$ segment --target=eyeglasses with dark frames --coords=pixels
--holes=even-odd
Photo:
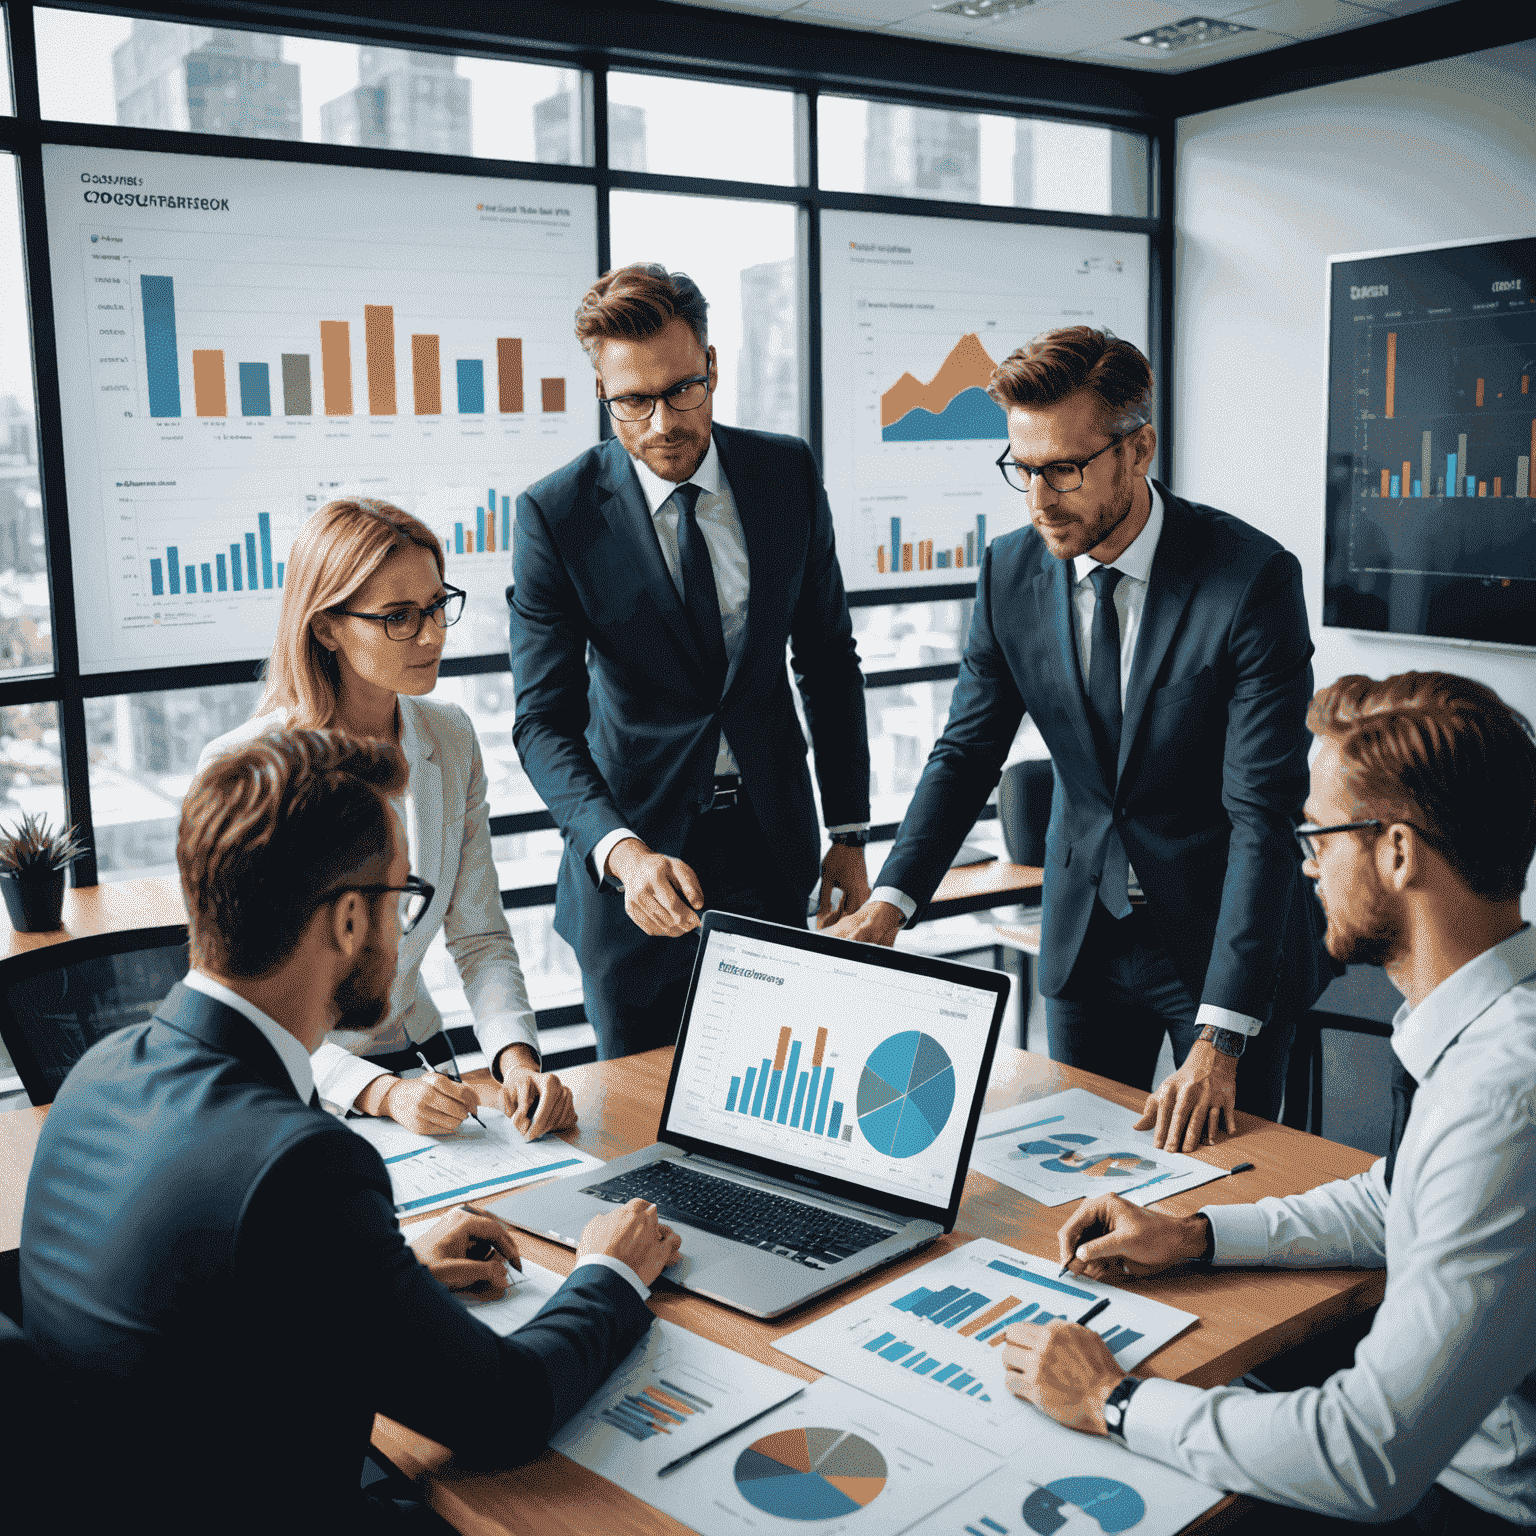
[[[345,885],[334,888],[317,899],[316,908],[349,892],[364,894],[380,894],[395,892],[400,894],[399,908],[402,936],[410,933],[418,924],[430,906],[435,894],[435,886],[414,875],[407,875],[404,885],[375,884]]]
[[[1021,463],[1010,457],[1011,449],[1005,449],[996,462],[1007,484],[1020,493],[1028,492],[1036,475],[1042,477],[1050,488],[1059,493],[1069,493],[1081,488],[1084,482],[1084,471],[1089,464],[1141,428],[1146,423],[1139,423],[1135,426],[1115,435],[1103,448],[1081,460],[1065,460],[1042,466],[1034,466]]]
[[[688,413],[701,407],[710,395],[709,375],[705,373],[682,380],[659,394],[626,394],[610,398],[603,395],[601,379],[597,385],[597,398],[614,418],[627,422],[650,420],[659,400],[665,400],[671,410]]]
[[[1313,839],[1340,832],[1375,829],[1380,832],[1386,824],[1379,819],[1369,819],[1328,826],[1319,826],[1304,824],[1295,828],[1294,833],[1305,860],[1318,858],[1320,853]]]
[[[338,614],[382,623],[387,637],[392,640],[404,642],[414,639],[418,636],[427,618],[431,617],[442,630],[457,623],[462,614],[467,594],[464,590],[448,587],[443,596],[423,609],[413,604],[385,613],[368,613],[338,608],[330,611]]]

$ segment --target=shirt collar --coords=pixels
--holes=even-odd
[[[1142,530],[1117,559],[1109,563],[1110,567],[1145,584],[1149,582],[1152,566],[1164,519],[1163,504],[1157,487],[1148,476],[1146,482],[1151,497],[1149,517]],[[1092,555],[1086,553],[1074,558],[1074,585],[1086,580],[1100,564]]]
[[[1392,1047],[1410,1074],[1420,1083],[1432,1072],[1442,1055],[1465,1029],[1515,986],[1536,979],[1536,929],[1527,923],[1515,934],[1468,962],[1441,983],[1411,1012],[1405,1001],[1393,1019]]]
[[[631,456],[631,462],[646,500],[650,514],[654,518],[662,507],[678,488],[678,484],[661,478],[639,459]],[[704,493],[710,495],[718,494],[720,487],[720,462],[712,433],[703,461],[687,482],[699,486]]]
[[[315,1087],[310,1056],[298,1039],[263,1011],[222,983],[193,968],[184,979],[184,985],[221,1003],[239,1013],[258,1029],[273,1047],[288,1073],[298,1097],[305,1103],[309,1103]]]

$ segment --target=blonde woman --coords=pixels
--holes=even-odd
[[[333,1033],[312,1058],[317,1088],[327,1101],[434,1135],[454,1130],[477,1105],[473,1090],[437,1072],[405,1079],[395,1074],[416,1063],[417,1050],[438,1063],[451,1057],[440,1015],[419,973],[428,945],[441,929],[461,977],[479,1042],[501,1086],[503,1110],[527,1139],[576,1123],[570,1091],[554,1075],[541,1072],[536,1027],[492,862],[485,772],[473,725],[459,707],[426,699],[435,686],[447,629],[462,612],[465,593],[445,583],[442,545],[422,522],[386,502],[339,500],[320,508],[303,526],[290,551],[277,633],[255,717],[207,746],[198,765],[264,732],[286,726],[330,727],[399,744],[409,765],[409,786],[396,805],[406,829],[412,870],[435,889],[427,911],[402,940],[387,1024],[368,1037]]]

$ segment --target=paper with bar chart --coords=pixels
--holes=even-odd
[[[1028,1447],[1039,1434],[1040,1413],[1007,1392],[1001,1354],[1006,1329],[1015,1322],[1041,1323],[1060,1316],[1072,1322],[1104,1297],[1110,1304],[1089,1326],[1102,1336],[1117,1361],[1128,1371],[1198,1320],[1195,1316],[1146,1297],[1075,1276],[1058,1278],[1059,1266],[988,1240],[975,1240],[945,1254],[775,1342],[781,1352],[946,1425],[998,1455],[1010,1455]]]
[[[1342,627],[1536,646],[1536,237],[1337,258],[1331,263],[1329,464],[1334,473],[1328,500],[1324,622]]]
[[[840,1536],[844,1532],[896,1532],[965,1493],[998,1466],[997,1457],[923,1419],[826,1376],[791,1401],[664,1478],[639,1478],[626,1487],[703,1536],[744,1536],[767,1529],[803,1532],[807,1536]]]
[[[994,1007],[992,991],[898,971],[850,966],[839,957],[717,931],[711,933],[700,967],[683,1067],[668,1110],[667,1131],[708,1139],[870,1187],[946,1207],[956,1174]]]
[[[1139,1114],[1079,1088],[986,1114],[980,1119],[970,1167],[1048,1206],[1065,1205],[1109,1190],[1140,1207],[1195,1188],[1223,1176],[1225,1170],[1188,1155],[1156,1148],[1153,1131],[1132,1130]]]
[[[730,1428],[800,1393],[807,1384],[801,1379],[758,1362],[671,1323],[659,1320],[592,1398],[551,1441],[552,1448],[645,1498],[662,1465],[699,1448]]]
[[[1007,442],[1006,414],[985,392],[995,365],[1043,329],[1072,324],[1103,326],[1145,348],[1148,310],[1148,240],[1141,235],[827,211],[821,215],[826,481],[845,584],[855,592],[970,581],[989,541],[1026,523],[1024,498],[1005,484],[994,462]]]
[[[1108,1438],[1086,1436],[1039,1415],[1030,1445],[957,1499],[911,1528],[909,1536],[1117,1536],[1124,1531],[1139,1536],[1172,1536],[1226,1495],[1148,1458],[1140,1457]]]
[[[50,146],[44,157],[68,488],[82,670],[92,672],[263,656],[270,647],[292,537],[308,512],[338,494],[386,498],[421,516],[445,544],[448,580],[470,592],[465,618],[449,636],[450,655],[504,649],[512,503],[518,490],[597,440],[589,365],[572,336],[570,316],[595,271],[595,204],[592,189],[494,179]]]

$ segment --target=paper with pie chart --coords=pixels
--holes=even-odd
[[[1223,1177],[1224,1169],[1188,1155],[1156,1149],[1152,1130],[1135,1131],[1136,1112],[1081,1089],[1071,1089],[981,1116],[970,1167],[1048,1206],[1060,1206],[1109,1190],[1141,1207]]]
[[[944,1254],[774,1342],[781,1352],[942,1424],[999,1455],[1014,1455],[1035,1443],[1042,1415],[1007,1391],[1002,1354],[1007,1329],[1014,1323],[1042,1323],[1055,1318],[1078,1319],[1101,1299],[1110,1303],[1088,1326],[1101,1337],[1119,1365],[1130,1371],[1198,1318],[1133,1291],[1058,1273],[1060,1266],[991,1240],[977,1239]]]
[[[1039,1437],[1028,1448],[949,1505],[913,1526],[912,1536],[1139,1536],[1171,1536],[1221,1500],[1225,1494],[1102,1438],[1090,1438],[1046,1420]]]
[[[625,1484],[638,1496],[705,1536],[746,1536],[766,1530],[804,1536],[840,1536],[844,1532],[889,1536],[960,1496],[999,1466],[998,1457],[893,1405],[827,1377],[807,1387],[802,1394],[666,1477],[641,1479]]]

